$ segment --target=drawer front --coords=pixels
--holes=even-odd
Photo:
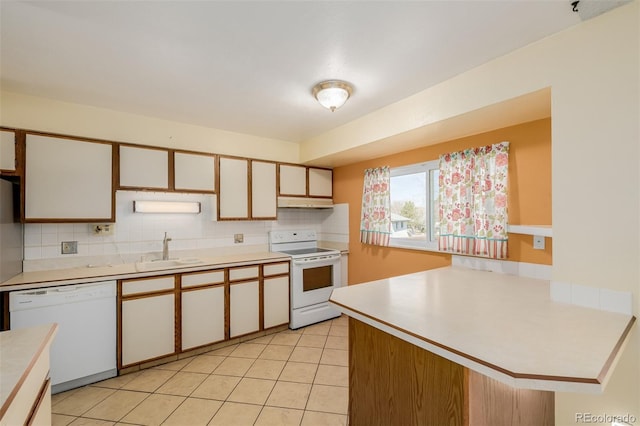
[[[183,274],[181,278],[181,288],[185,288],[202,285],[213,284],[219,284],[224,283],[224,270],[218,270],[214,271],[211,271],[199,273]]]
[[[289,262],[284,263],[266,264],[263,266],[264,276],[279,275],[289,273]]]
[[[141,293],[161,291],[172,290],[175,286],[175,280],[174,276],[165,276],[156,278],[122,281],[122,295],[125,296]]]
[[[259,266],[251,266],[249,267],[234,268],[229,270],[229,277],[230,281],[235,281],[248,279],[255,278],[259,277]]]

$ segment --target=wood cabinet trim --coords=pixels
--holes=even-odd
[[[168,181],[167,183],[168,191],[171,192],[175,191],[175,151],[170,148],[168,155],[168,170],[167,177]]]
[[[186,287],[184,287],[180,288],[181,292],[188,292],[201,290],[210,288],[223,287],[227,284],[223,282],[221,283],[202,284]]]
[[[230,340],[230,295],[229,272],[229,268],[225,268],[225,293],[224,297],[225,297],[224,303],[225,315],[224,323],[225,331],[224,329],[225,336],[225,340]]]
[[[182,346],[182,302],[181,279],[181,275],[177,274],[174,277],[174,295],[175,293],[174,302],[174,353],[180,353]]]
[[[46,398],[47,394],[50,390],[49,388],[51,380],[48,376],[42,384],[37,396],[36,400],[34,400],[33,404],[30,410],[25,424],[29,426],[34,424],[34,420],[43,402]]]
[[[11,132],[14,134],[14,169],[0,169],[0,176],[21,176],[21,169],[23,162],[21,160],[20,151],[23,146],[19,144],[18,137],[18,133],[16,130],[2,127],[0,127],[0,131]]]
[[[53,138],[73,140],[81,142],[95,143],[106,144],[110,144],[112,145],[119,142],[110,140],[79,136],[70,135],[44,132],[29,130],[16,129],[16,131],[21,130],[27,135],[32,135],[49,137]]]
[[[123,338],[122,309],[123,302],[122,287],[122,280],[118,280],[116,288],[116,340],[116,353],[117,369],[120,370],[123,368],[122,361],[122,350]]]

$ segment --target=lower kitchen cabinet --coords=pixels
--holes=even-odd
[[[120,290],[121,300],[120,325],[121,335],[119,367],[123,367],[176,353],[175,341],[176,325],[176,311],[175,276],[166,276],[122,281]]]
[[[181,350],[183,351],[225,340],[225,283],[224,270],[185,274],[181,276]]]
[[[289,272],[289,262],[263,265],[263,325],[265,329],[289,323],[289,299],[290,295]]]
[[[287,324],[289,320],[289,287],[290,273],[288,260],[273,263],[257,264],[162,276],[131,279],[120,281],[118,291],[118,368],[122,369],[260,331]]]
[[[230,314],[230,338],[248,334],[260,330],[260,294],[259,265],[253,266],[229,268],[230,293],[230,300],[229,304]]]
[[[230,284],[230,338],[232,338],[254,332],[259,331],[260,327],[259,316],[259,280]]]

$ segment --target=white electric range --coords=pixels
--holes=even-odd
[[[317,233],[313,230],[290,230],[288,231],[271,231],[269,235],[270,251],[283,253],[291,256],[290,305],[290,328],[295,329],[315,323],[340,316],[340,312],[329,304],[328,300],[334,288],[342,286],[340,266],[341,253],[337,250],[318,247],[317,240]]]

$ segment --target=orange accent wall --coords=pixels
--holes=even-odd
[[[334,203],[349,203],[349,284],[359,283],[451,265],[451,255],[424,251],[367,245],[359,242],[362,188],[365,169],[383,166],[397,167],[437,159],[440,154],[506,141],[510,141],[509,170],[509,190],[508,203],[510,224],[533,225],[551,225],[551,119],[547,118],[417,149],[335,168],[333,172],[333,193]],[[545,250],[533,250],[533,236],[509,234],[509,260],[550,265],[552,261],[552,239],[547,237]]]

